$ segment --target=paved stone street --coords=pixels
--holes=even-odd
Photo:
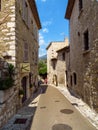
[[[51,86],[48,86],[47,90],[45,94],[41,95],[37,109],[35,114],[34,117],[31,128],[30,130],[98,130],[83,116],[82,115],[74,106],[74,104],[70,103],[66,97],[62,94],[55,88]]]
[[[79,99],[71,95],[67,89],[68,88],[62,87],[58,87],[52,86],[47,88],[44,84],[41,89],[40,87],[39,90],[32,96],[30,100],[25,103],[24,105],[12,119],[1,129],[0,130],[67,130],[65,129],[69,130],[97,130],[98,126],[98,120],[97,122],[98,116],[96,115],[95,117],[95,113],[88,108],[86,104]],[[91,125],[91,122],[94,125],[97,127],[95,128]],[[87,118],[89,118],[90,123],[88,122]],[[76,110],[77,108],[80,112],[80,113]],[[85,119],[82,115],[82,114],[86,117]],[[74,117],[78,119],[75,121]],[[65,104],[65,99],[67,100]],[[80,128],[80,126],[82,126],[81,129]],[[36,109],[36,107],[37,108],[37,112]],[[36,115],[35,112],[35,110],[36,111]],[[78,112],[79,116],[77,114]],[[35,118],[34,115],[34,113],[35,114]],[[70,104],[69,102],[70,100]],[[39,106],[38,104],[39,102]],[[34,120],[33,119],[34,116]],[[67,116],[67,120],[66,118]],[[77,125],[77,129],[76,128]],[[78,122],[80,123],[77,123]]]

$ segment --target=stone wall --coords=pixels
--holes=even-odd
[[[57,75],[58,85],[63,86],[67,86],[67,71],[69,64],[69,46],[66,46],[66,47],[56,52],[58,53],[57,59],[57,63],[56,67]]]
[[[8,90],[2,91],[0,89],[0,127],[1,127],[15,114],[17,110],[17,104],[18,106],[17,101],[18,103],[17,98],[17,90],[16,92],[15,87],[9,89]]]
[[[60,51],[59,53],[58,51],[58,56],[57,61],[56,70],[58,70],[57,73],[58,85],[63,86],[65,85],[65,68],[66,70],[65,65],[65,60],[62,59],[62,53],[66,53],[64,51]]]
[[[28,5],[28,26],[27,23],[24,21],[23,16],[22,3],[18,0],[17,0],[16,7],[16,11],[17,9],[16,14],[16,41],[17,49],[16,47],[17,61],[17,67],[19,71],[18,79],[21,88],[21,81],[24,76],[27,76],[28,82],[27,88],[30,86],[29,81],[29,72],[24,72],[26,73],[21,72],[20,64],[23,63],[30,63],[30,74],[31,72],[33,76],[32,79],[32,83],[36,82],[36,86],[37,84],[38,67],[38,47],[39,49],[38,40],[38,28],[32,12],[30,8],[29,7],[29,3],[27,3]],[[27,61],[25,61],[24,57],[25,53],[24,55],[24,49],[26,43],[27,44],[27,48],[28,48],[27,53],[28,57],[27,55]],[[30,90],[28,89],[27,90],[27,98],[29,98],[30,94]]]
[[[9,63],[13,64],[15,68],[15,75],[14,80],[15,78],[15,83],[13,87],[10,89],[4,91],[0,91],[0,127],[6,122],[7,122],[9,118],[14,115],[21,105],[22,103],[22,98],[19,97],[19,90],[21,87],[21,81],[23,77],[26,77],[27,78],[26,89],[26,99],[28,99],[31,95],[33,92],[30,88],[29,77],[30,79],[29,74],[32,74],[32,84],[34,81],[37,86],[38,64],[38,46],[39,48],[38,41],[38,28],[35,20],[29,5],[27,2],[28,5],[30,18],[31,18],[29,22],[28,20],[30,26],[28,27],[23,19],[22,14],[22,4],[21,2],[23,1],[15,0],[2,0],[1,4],[0,19],[0,57],[1,57]],[[23,63],[25,63],[24,58],[24,48],[26,42],[28,46],[28,60],[25,62],[30,64],[30,71],[23,73],[21,70],[20,64]]]
[[[73,92],[79,96],[87,103],[93,108],[97,111],[98,109],[98,102],[97,104],[98,94],[97,88],[98,84],[98,52],[98,14],[98,3],[97,1],[83,0],[83,8],[80,12],[79,9],[79,1],[77,0],[75,0],[75,3],[72,12],[70,20],[70,69],[71,69],[69,73],[70,73],[70,77],[69,75],[70,80],[69,81],[71,82],[71,76],[72,78],[72,82],[71,84],[70,82],[70,87]],[[84,33],[87,29],[89,33],[89,50],[85,50],[84,47]],[[76,73],[77,77],[77,82],[78,83],[74,84],[74,78],[73,73]]]
[[[15,61],[16,57],[15,48],[16,50],[15,41],[15,1],[13,0],[7,1],[9,0],[2,0],[1,4],[0,19],[0,57],[7,61],[7,62],[13,64],[16,68],[16,62],[15,64],[16,60]],[[15,76],[15,86],[14,86],[11,88],[7,90],[0,91],[0,127],[6,122],[7,122],[10,117],[16,113],[18,104],[18,97],[17,99],[18,92],[16,88],[17,84],[16,80],[17,78],[17,76]]]
[[[15,1],[13,0],[8,1],[6,0],[2,0],[1,5],[0,19],[1,23],[0,28],[0,56],[2,57],[6,55],[11,56],[11,58],[7,60],[9,62],[15,65],[15,54],[16,56],[15,51]]]
[[[25,93],[24,97],[21,99],[19,99],[20,101],[18,102],[24,102],[26,100],[29,98],[30,98],[31,94],[33,94],[33,91],[36,84],[37,87],[38,79],[38,48],[39,48],[38,41],[38,28],[36,22],[34,18],[34,14],[33,14],[29,5],[28,1],[27,0],[28,13],[27,18],[26,17],[24,18],[23,15],[23,10],[24,12],[22,1],[17,0],[15,4],[16,4],[16,31],[15,29],[16,37],[16,66],[18,71],[17,74],[18,78],[17,79],[18,85],[18,89],[24,89]],[[21,63],[23,66],[23,64],[25,65],[26,63],[30,66],[28,71],[26,71],[24,72],[25,69],[22,69]],[[25,89],[23,83],[25,82],[22,82],[24,78],[26,78],[25,85]],[[31,84],[33,86],[33,90],[31,92],[31,87],[30,89]],[[23,99],[25,96],[25,100],[23,101]],[[25,19],[26,18],[26,21]]]

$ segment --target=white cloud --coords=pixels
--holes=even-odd
[[[48,26],[52,24],[52,21],[45,21],[44,23],[43,21],[43,26]]]
[[[42,34],[40,32],[39,35],[39,44],[40,46],[45,44],[44,38]]]
[[[65,33],[63,32],[61,33],[60,34],[60,35],[65,36]]]
[[[42,2],[46,2],[46,0],[41,0]]]
[[[46,53],[46,51],[44,49],[40,48],[39,53],[39,57],[45,55]]]
[[[48,33],[50,31],[46,28],[44,28],[43,31],[44,33]]]
[[[48,0],[40,0],[42,2],[46,2]],[[39,1],[39,0],[35,0],[36,2]]]

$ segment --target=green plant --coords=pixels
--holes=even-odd
[[[47,65],[44,61],[40,60],[42,61],[39,61],[38,67],[39,75],[43,75],[47,74]]]
[[[33,86],[33,84],[30,84],[30,88],[34,87]]]
[[[19,90],[19,95],[24,95],[24,90],[22,89]]]
[[[15,73],[15,69],[13,65],[12,64],[8,64],[8,70],[7,68],[8,74],[9,77],[13,77]]]
[[[5,90],[11,88],[14,84],[14,80],[11,78],[9,77],[5,79],[0,79],[0,90]]]
[[[0,81],[0,90],[5,90],[11,88],[14,84],[14,79],[13,78],[15,74],[15,69],[13,65],[12,64],[8,64],[7,73],[7,74],[6,78],[1,78]]]

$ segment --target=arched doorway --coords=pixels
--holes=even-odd
[[[23,77],[21,81],[21,85],[24,91],[24,94],[22,100],[22,104],[27,98],[27,90],[26,92],[27,84],[27,77]]]

